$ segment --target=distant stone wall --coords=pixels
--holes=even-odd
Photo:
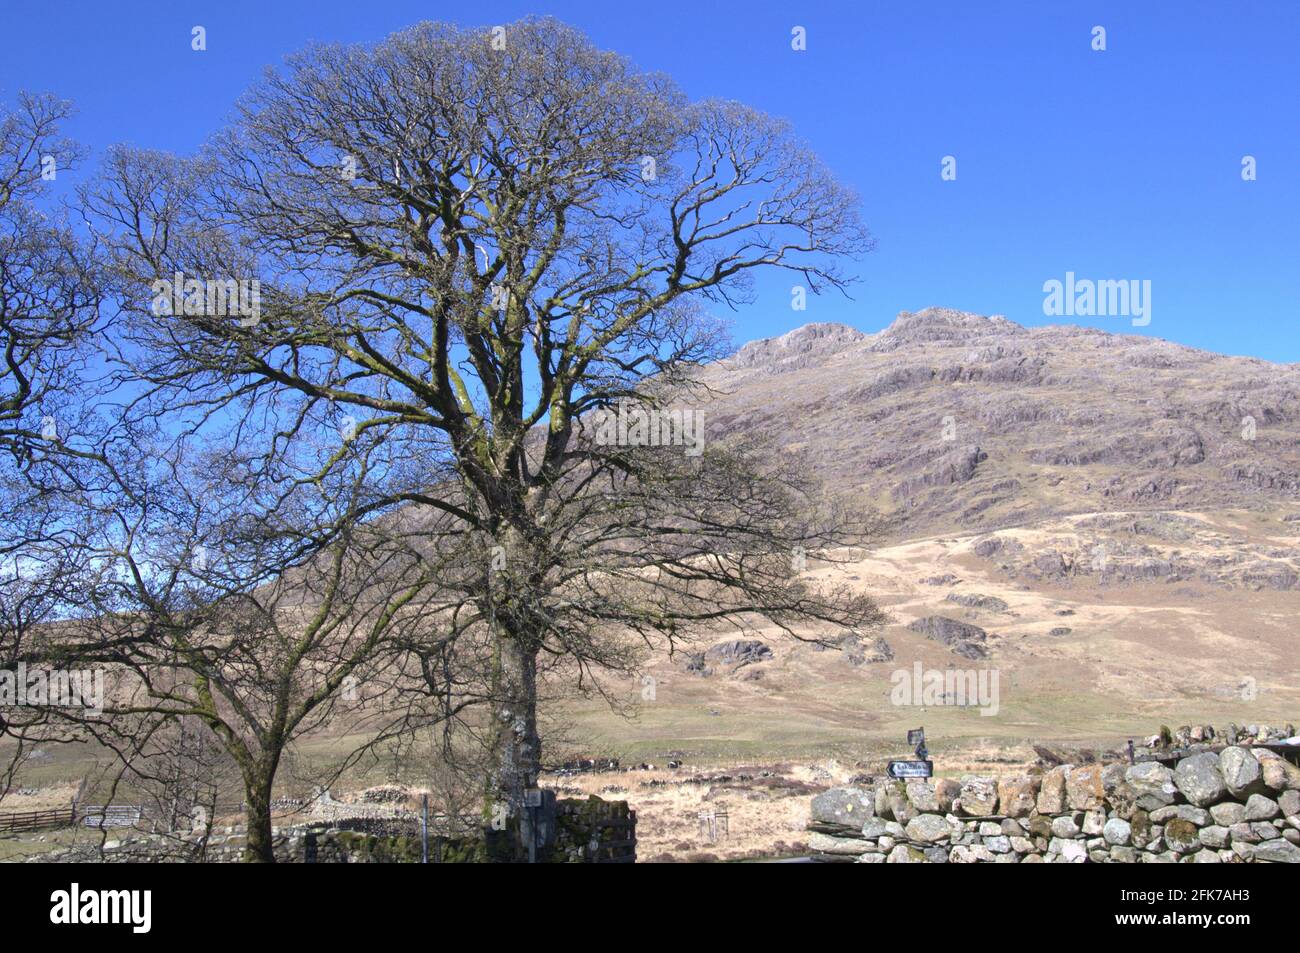
[[[421,863],[422,844],[418,826],[356,819],[338,823],[354,829],[327,823],[273,829],[273,850],[278,863]],[[540,863],[630,863],[636,860],[636,815],[624,801],[605,801],[594,796],[585,800],[558,800],[553,844],[538,857]],[[214,830],[204,845],[199,835],[126,833],[106,840],[101,851],[98,837],[63,850],[31,858],[37,862],[198,862],[221,863],[242,861],[246,838],[245,828],[237,826]],[[473,863],[491,860],[489,839],[481,837],[448,838],[430,834],[429,863]]]
[[[813,800],[809,845],[821,861],[871,863],[949,862],[1038,863],[1224,863],[1263,862],[1300,863],[1300,769],[1270,750],[1244,745],[1190,752],[1179,758],[1110,764],[1058,765],[1045,771],[1000,779],[970,775],[960,780],[907,781],[876,777],[871,785],[834,788]]]

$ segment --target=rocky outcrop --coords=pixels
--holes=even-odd
[[[955,654],[970,659],[985,659],[988,653],[985,644],[988,634],[980,627],[943,616],[929,616],[910,623],[907,628],[912,631],[920,633],[949,647]]]
[[[973,593],[966,594],[958,593],[950,593],[946,596],[946,600],[968,607],[994,612],[1005,612],[1008,608],[1008,604],[1003,600],[997,597]]]
[[[893,660],[894,654],[893,650],[886,640],[877,636],[864,636],[853,632],[839,639],[839,647],[846,661],[851,665],[856,666]]]
[[[749,665],[770,660],[773,656],[770,647],[761,641],[739,639],[719,643],[701,652],[685,653],[684,666],[688,672],[706,677],[711,676],[719,667],[732,674]]]

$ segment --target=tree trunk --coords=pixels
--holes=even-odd
[[[259,779],[245,783],[246,811],[246,843],[243,859],[249,863],[274,863],[271,806],[271,784],[269,780]]]
[[[493,733],[494,749],[486,809],[492,829],[519,832],[524,814],[524,791],[536,786],[540,768],[540,741],[537,730],[536,653],[516,637],[503,632],[498,634],[495,677]],[[527,858],[527,844],[515,843],[514,859],[521,860]]]

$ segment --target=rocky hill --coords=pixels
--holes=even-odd
[[[806,451],[813,467],[835,488],[871,504],[888,516],[893,538],[1013,526],[1074,514],[1142,510],[1247,510],[1300,520],[1300,365],[1277,365],[1263,360],[1219,355],[1147,337],[1114,334],[1075,326],[1024,328],[1005,319],[934,308],[902,314],[885,330],[872,336],[841,325],[811,324],[777,338],[752,342],[704,375],[721,393],[709,409],[709,434],[740,428],[778,435],[786,448]]]
[[[876,335],[833,324],[814,324],[745,347],[701,372],[712,393],[703,406],[707,440],[744,432],[765,435],[808,467],[834,493],[877,510],[883,518],[879,535],[831,563],[809,557],[808,581],[857,588],[878,600],[893,622],[872,633],[817,632],[824,647],[793,642],[774,626],[723,632],[687,660],[653,662],[655,702],[641,705],[636,731],[592,709],[578,721],[613,753],[654,761],[665,750],[721,757],[833,755],[851,760],[878,744],[895,753],[908,729],[925,724],[940,762],[950,767],[968,752],[1004,751],[1009,759],[1044,739],[1112,744],[1151,725],[1202,721],[1287,723],[1300,711],[1300,664],[1293,621],[1300,613],[1300,366],[1218,355],[1146,337],[1064,326],[1025,328],[1003,318],[928,308],[899,318]],[[899,673],[976,672],[1000,675],[995,699],[979,705],[895,699]],[[726,648],[746,645],[746,665],[726,661]]]

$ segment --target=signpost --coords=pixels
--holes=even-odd
[[[529,788],[524,791],[524,804],[527,810],[527,829],[528,863],[532,864],[536,863],[538,840],[538,809],[543,805],[543,796],[540,788]]]
[[[915,778],[928,778],[933,776],[933,763],[928,758],[928,750],[926,746],[924,728],[909,730],[907,734],[907,743],[915,748],[915,752],[918,760],[893,760],[888,763],[887,772],[890,777],[898,779]]]

